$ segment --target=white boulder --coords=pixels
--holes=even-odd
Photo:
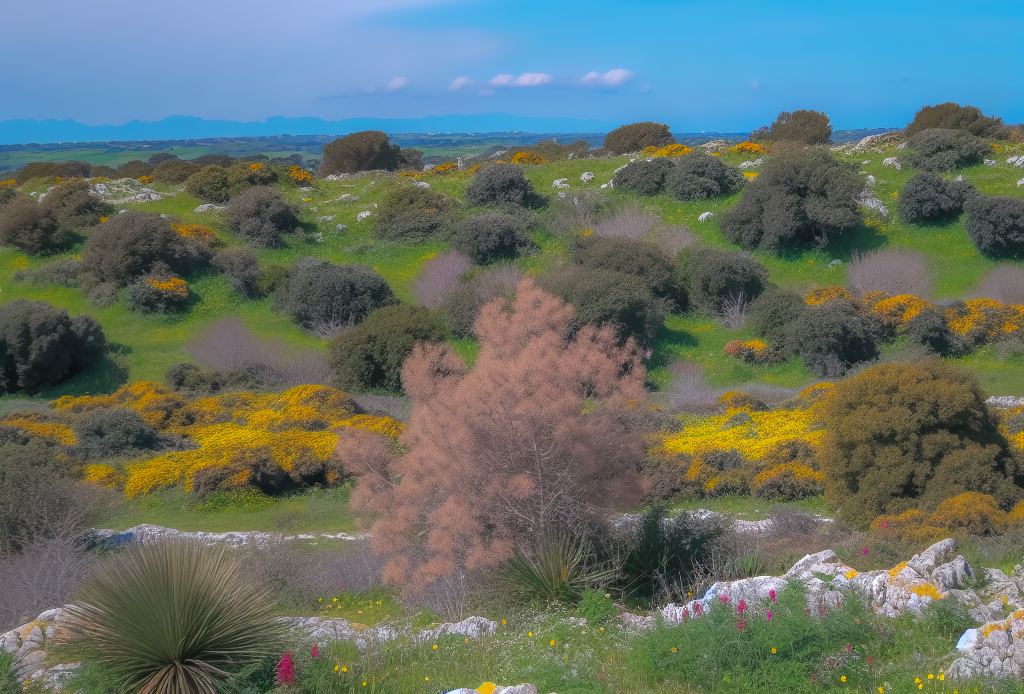
[[[707,211],[698,216],[698,222],[705,222],[714,217],[713,212]]]

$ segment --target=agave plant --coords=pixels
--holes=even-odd
[[[578,600],[585,589],[608,584],[616,577],[616,570],[612,567],[600,564],[594,560],[592,549],[587,541],[578,534],[567,530],[550,532],[539,540],[530,552],[519,547],[513,556],[501,565],[500,578],[510,592],[532,600],[548,602]]]
[[[279,655],[284,627],[273,615],[273,603],[266,589],[242,569],[241,559],[225,548],[186,541],[165,541],[134,546],[115,557],[80,590],[77,602],[67,608],[67,626],[72,643],[85,658],[104,667],[124,690],[144,694],[217,694],[219,682],[269,656]]]

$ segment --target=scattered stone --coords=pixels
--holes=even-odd
[[[1022,187],[1020,186],[1024,185],[1024,178],[1022,178],[1018,180],[1016,184],[1017,187]]]
[[[580,180],[584,183],[588,183],[594,179],[595,175],[593,172],[587,171],[580,176]]]
[[[1023,405],[1024,405],[1024,397],[1018,398],[1011,396],[991,396],[985,402],[985,404],[994,407],[1002,409],[1008,409]]]
[[[360,212],[357,216],[357,222],[361,222],[368,218],[373,214],[369,210]]]
[[[739,165],[739,169],[743,169],[757,167],[763,163],[763,158],[757,158],[759,159],[745,161]]]
[[[124,209],[120,209],[118,212],[118,214],[123,214],[128,212],[130,210]]]
[[[224,543],[234,547],[254,545],[260,547],[279,540],[287,541],[298,540],[312,541],[340,539],[345,540],[355,540],[360,538],[346,533],[331,534],[327,533],[309,533],[290,535],[257,531],[214,533],[210,532],[185,532],[157,525],[141,524],[120,533],[112,530],[96,529],[89,531],[89,540],[91,544],[107,547],[113,542],[115,546],[129,542],[149,542],[160,539],[175,538],[195,539],[208,544]]]
[[[324,180],[331,181],[336,181],[343,180],[352,176],[354,174],[341,173],[343,174],[333,174],[326,176]],[[429,167],[426,167],[425,170],[429,169]]]
[[[1024,154],[1010,156],[1006,161],[1006,163],[1014,166],[1020,168],[1024,168]]]
[[[338,232],[342,232],[347,231],[348,227],[344,224],[337,224],[335,228]]]
[[[47,193],[42,193],[38,195],[37,201],[41,201],[49,194]]]
[[[984,165],[987,166],[996,166],[997,164],[998,163],[994,160],[990,159],[984,159]]]
[[[897,170],[901,170],[902,167],[897,157],[889,157],[883,160],[883,166],[887,167],[892,166],[896,168]]]
[[[869,209],[877,211],[884,217],[888,217],[889,212],[885,204],[880,200],[874,197],[866,188],[859,196],[857,200],[858,204]]]
[[[570,187],[568,183],[568,178],[560,178],[553,181],[552,186],[554,188],[568,188]]]
[[[205,203],[196,207],[193,211],[197,213],[201,213],[210,211],[226,209],[226,206],[209,203]]]
[[[456,165],[457,163],[457,170],[462,171],[464,167],[464,163],[462,158],[458,156],[457,160]]]
[[[842,264],[842,261],[839,259],[834,259],[829,263],[829,267],[831,268]]]
[[[564,192],[560,192],[559,191],[558,196],[560,199],[565,199],[567,194]]]
[[[1019,679],[1024,677],[1024,608],[1014,612],[1004,619],[993,620],[977,628],[967,630],[961,637],[956,647],[961,656],[951,663],[948,674],[952,679],[961,681],[980,676],[994,677],[1001,679],[1013,677]]]
[[[333,220],[334,219],[336,215],[326,215],[324,216],[320,216],[318,217],[318,221],[323,222],[328,222]]]
[[[870,174],[869,173],[865,181],[866,185],[871,186],[877,185],[876,184],[876,180],[874,176]]]
[[[889,134],[887,133],[881,133],[883,134],[870,135],[863,138],[847,151],[851,153],[866,151],[873,143]]]
[[[707,211],[698,216],[698,222],[705,222],[714,217],[713,212]]]
[[[425,181],[413,181],[413,185],[417,187],[430,189],[430,184]],[[460,164],[459,168],[461,171],[461,157],[459,160]]]
[[[37,196],[38,194],[37,190],[29,193],[30,196]]]
[[[901,143],[895,148],[901,150],[906,148],[907,146],[907,142],[902,142],[904,143]]]

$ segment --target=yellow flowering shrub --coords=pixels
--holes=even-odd
[[[1006,518],[1007,524],[1011,525],[1024,526],[1024,501],[1022,501],[1017,503],[1011,511],[1007,514]]]
[[[919,314],[922,310],[934,308],[934,304],[910,294],[903,294],[879,301],[873,305],[872,311],[890,323],[897,324],[906,323]]]
[[[733,340],[726,344],[724,350],[725,354],[736,357],[748,363],[762,365],[775,364],[784,361],[784,355],[779,351],[758,340],[747,341]]]
[[[756,178],[759,174],[756,172],[743,172],[744,176],[751,179]]]
[[[520,151],[511,157],[511,162],[515,164],[535,165],[544,164],[547,160],[536,154],[524,151]]]
[[[165,280],[154,278],[150,278],[146,280],[152,287],[171,296],[176,300],[184,300],[188,298],[188,289],[186,281],[180,278],[173,277]]]
[[[121,477],[113,466],[102,464],[93,464],[84,466],[83,471],[83,480],[87,482],[100,485],[109,488],[113,488],[119,485],[122,481]]]
[[[254,162],[256,163],[251,163],[249,166],[249,170],[252,171],[258,171],[262,169],[264,165],[263,164],[259,162]]]
[[[0,186],[15,185],[16,185],[16,179],[10,179],[0,182]]]
[[[176,224],[172,223],[171,226],[174,231],[182,237],[195,239],[201,242],[208,247],[217,247],[225,245],[217,235],[212,228],[198,224]]]
[[[965,301],[963,307],[948,308],[945,313],[947,324],[952,331],[970,342],[979,343],[992,339],[996,339],[1020,330],[1024,323],[1024,306],[1005,305],[991,299],[980,298]]]
[[[680,431],[666,434],[660,446],[667,453],[695,455],[707,451],[726,451],[735,449],[747,460],[758,460],[779,444],[795,440],[804,441],[816,449],[825,433],[817,427],[814,407],[803,410],[747,411],[744,418],[734,418],[735,413],[705,418],[701,423],[689,426]]]
[[[941,599],[944,596],[932,584],[928,583],[916,586],[911,589],[911,593],[915,594],[922,597],[929,597],[936,601]]]
[[[59,411],[65,411],[78,414],[116,407],[125,407],[137,411],[144,420],[158,429],[165,430],[171,415],[186,404],[185,399],[155,382],[135,382],[122,387],[109,396],[64,396],[50,403],[50,407]]]
[[[809,305],[815,305],[822,304],[830,300],[840,298],[851,302],[855,301],[854,297],[845,289],[840,286],[829,286],[825,287],[812,289],[805,298],[805,302]]]
[[[781,463],[761,472],[753,480],[754,493],[767,500],[776,499],[784,499],[788,500],[804,498],[824,493],[824,474],[808,466],[797,463]]]
[[[21,256],[16,258],[9,262],[9,265],[21,269],[28,269],[28,263],[27,256]]]
[[[834,383],[822,382],[807,387],[799,392],[798,396],[810,402],[816,402],[835,388]]]
[[[312,173],[297,165],[289,166],[288,172],[293,181],[301,185],[311,185],[314,180]]]
[[[153,176],[143,175],[145,176],[141,176],[137,179],[139,183],[148,184],[152,183],[154,179]]]
[[[59,445],[68,446],[76,443],[76,438],[71,428],[63,423],[45,421],[47,413],[35,412],[14,412],[0,419],[0,424],[20,429],[30,436],[40,438],[48,439]]]
[[[965,492],[940,503],[928,519],[928,524],[938,527],[956,530],[961,530],[974,534],[984,534],[999,532],[1005,528],[1007,522],[1006,513],[1000,509],[994,497],[976,492]]]
[[[443,175],[452,172],[453,170],[457,170],[458,164],[455,162],[451,162],[442,164],[431,169],[430,173]]]
[[[767,154],[770,150],[766,149],[759,144],[747,141],[746,142],[742,142],[727,149],[727,153],[738,154]]]
[[[692,149],[682,144],[672,144],[660,148],[650,147],[645,148],[643,152],[645,156],[662,157],[678,157],[692,152]]]

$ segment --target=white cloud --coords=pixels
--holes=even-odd
[[[615,68],[603,74],[593,71],[584,76],[581,81],[584,85],[615,88],[623,85],[634,77],[635,73],[622,68]]]
[[[448,89],[451,91],[456,91],[464,87],[469,87],[474,85],[475,83],[470,77],[462,76],[455,79],[450,85]]]
[[[493,86],[506,87],[535,87],[550,83],[554,80],[551,75],[544,73],[537,73],[527,72],[517,77],[511,74],[499,74],[490,80],[489,84]]]
[[[393,92],[399,90],[406,86],[408,84],[408,80],[404,77],[396,77],[389,81],[385,87],[386,91]]]

